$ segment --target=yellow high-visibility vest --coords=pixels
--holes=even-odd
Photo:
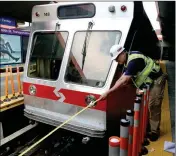
[[[134,60],[135,59],[140,58],[144,59],[146,66],[142,71],[138,72],[136,76],[132,76],[134,77],[132,79],[134,84],[137,88],[141,88],[139,87],[143,84],[148,84],[146,83],[152,84],[153,82],[153,81],[149,76],[149,74],[152,72],[157,73],[161,70],[160,69],[159,63],[158,65],[155,61],[148,57],[141,54],[129,54],[128,57],[127,64],[125,66],[127,67],[130,61]]]

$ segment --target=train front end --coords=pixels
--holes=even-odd
[[[75,114],[88,105],[91,100],[96,100],[106,91],[111,87],[117,68],[117,63],[111,60],[110,49],[114,44],[119,44],[124,45],[130,26],[133,16],[133,2],[114,2],[74,3],[68,2],[66,3],[60,3],[37,6],[34,7],[32,13],[32,26],[25,67],[23,89],[24,87],[24,93],[25,115],[30,119],[52,125],[57,126]],[[107,107],[113,99],[96,102],[95,107],[89,108],[74,118],[67,124],[63,126],[64,129],[93,137],[103,138],[107,129]],[[124,10],[124,5],[127,10]]]

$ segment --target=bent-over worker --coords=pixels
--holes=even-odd
[[[120,87],[124,85],[128,85],[131,80],[133,82],[135,86],[139,89],[141,89],[143,85],[148,84],[150,84],[149,108],[150,118],[149,117],[150,128],[149,139],[152,141],[156,141],[158,138],[160,134],[160,130],[161,112],[161,108],[164,91],[166,78],[166,74],[163,74],[159,64],[158,64],[153,60],[142,53],[138,51],[132,51],[128,53],[127,52],[122,46],[118,45],[114,45],[110,50],[110,54],[112,58],[112,60],[114,60],[118,62],[118,64],[124,64],[125,66],[125,71],[122,76],[118,79],[113,87],[106,92],[100,96],[99,100],[103,100],[107,98],[108,94],[109,95]]]

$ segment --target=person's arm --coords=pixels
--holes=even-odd
[[[139,58],[140,59],[136,59],[132,61],[130,61],[124,74],[118,79],[113,87],[109,90],[100,96],[99,100],[103,100],[107,98],[108,94],[109,95],[116,90],[122,86],[128,84],[132,77],[133,76],[137,74],[137,72],[143,70],[144,66],[145,68],[145,63],[143,59]]]
[[[130,80],[131,82],[131,77],[132,76],[128,75],[123,74],[116,82],[114,86],[102,95],[100,96],[99,100],[105,100],[103,99],[107,98],[107,96],[111,94],[111,93],[115,91],[122,86],[128,84],[129,82]]]
[[[109,94],[115,91],[122,86],[128,84],[131,79],[131,76],[123,74],[116,82],[114,86],[108,91],[108,95]]]

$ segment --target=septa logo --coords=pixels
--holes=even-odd
[[[63,102],[65,99],[65,95],[64,97],[63,93],[59,92],[59,90],[55,88],[55,90],[53,91],[55,94],[59,99],[59,101]]]

